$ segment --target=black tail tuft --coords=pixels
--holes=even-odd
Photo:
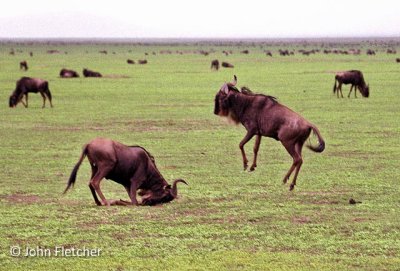
[[[312,124],[311,128],[316,136],[318,137],[319,145],[317,146],[313,146],[310,144],[306,146],[312,151],[320,153],[324,151],[325,147],[325,143],[318,129],[313,125]]]
[[[73,186],[76,180],[77,173],[81,164],[83,160],[87,154],[88,145],[85,145],[84,147],[80,158],[76,165],[74,167],[72,171],[68,181],[67,186],[63,193],[64,194],[68,191],[71,186]]]
[[[335,94],[337,87],[336,82],[336,78],[334,83],[333,90],[333,94]]]

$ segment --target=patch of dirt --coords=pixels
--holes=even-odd
[[[351,220],[354,222],[363,222],[370,221],[370,219],[364,218],[356,217]]]
[[[304,224],[311,223],[311,219],[308,217],[293,217],[291,220],[292,223],[297,224]]]
[[[27,204],[37,203],[42,202],[49,202],[52,200],[46,200],[36,195],[32,195],[23,193],[14,193],[16,194],[6,195],[0,195],[0,200],[4,200],[10,203]]]

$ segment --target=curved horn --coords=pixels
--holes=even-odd
[[[238,76],[234,75],[234,80],[231,82],[226,84],[229,86],[235,86],[237,83],[237,77]]]
[[[177,197],[177,183],[180,182],[185,184],[188,185],[183,179],[178,179],[174,181],[172,187],[171,195],[175,198]]]

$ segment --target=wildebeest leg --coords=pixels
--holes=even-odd
[[[296,165],[295,173],[294,177],[290,186],[290,190],[293,190],[296,183],[297,177],[303,162],[301,153],[304,142],[297,142],[295,146],[295,154],[296,156],[294,157]]]
[[[25,108],[27,108],[28,107],[27,102],[27,94],[25,94],[25,97],[26,103],[23,101],[24,95],[20,96],[20,97],[16,103],[16,106],[20,101],[22,103]]]
[[[350,95],[352,91],[354,85],[352,83],[348,96],[349,99],[350,97]]]
[[[137,198],[136,199],[138,180],[133,178],[132,177],[131,182],[130,191],[128,193],[131,200],[132,205],[138,205]]]
[[[357,90],[357,88],[360,92],[361,94],[361,88],[362,87],[358,86],[356,87],[355,88],[355,98],[357,98],[356,94]]]
[[[122,206],[132,205],[132,203],[131,202],[120,199],[118,200],[111,200],[110,203],[112,205],[124,205]],[[124,187],[126,190],[128,194],[129,197],[130,195],[130,187],[128,186],[124,186]]]
[[[52,102],[52,97],[50,92],[48,89],[44,91],[45,94],[49,101],[51,107],[53,107]]]
[[[339,98],[339,90],[342,98],[343,98],[342,89],[342,82],[339,82],[338,89],[337,97]]]
[[[42,108],[45,108],[45,104],[46,98],[45,94],[42,92],[40,92],[41,95],[43,99],[43,103]]]
[[[244,138],[242,140],[239,145],[240,150],[241,150],[243,161],[244,170],[246,170],[248,166],[248,161],[244,150],[244,146],[255,134],[252,132],[248,131]]]
[[[121,200],[110,200],[109,202],[111,206],[115,205],[122,206],[126,206],[131,205],[131,202],[126,201],[119,199]]]
[[[106,199],[102,192],[100,188],[100,184],[101,180],[105,177],[112,168],[103,168],[99,166],[98,167],[99,168],[98,170],[95,174],[93,178],[91,179],[90,184],[93,188],[102,201],[102,205],[106,205],[109,206],[110,204]]]
[[[99,206],[103,205],[101,203],[98,199],[94,188],[91,183],[89,183],[89,187],[90,189],[96,204]]]
[[[250,171],[254,171],[257,166],[257,156],[260,145],[261,139],[261,135],[257,135],[256,138],[256,139],[253,151],[254,151],[254,157],[252,166],[250,167]]]
[[[94,188],[91,183],[90,181],[89,183],[89,187],[90,189],[96,204],[99,206],[101,206],[102,205],[97,196]],[[92,166],[92,170],[91,181],[95,175],[97,170],[96,169],[92,164],[91,168]]]
[[[25,95],[25,99],[26,103],[25,107],[27,108],[28,106],[28,91]]]
[[[302,145],[298,142],[289,141],[289,142],[285,141],[284,143],[282,140],[282,143],[288,152],[292,157],[293,161],[292,165],[289,170],[285,176],[282,183],[286,183],[293,171],[296,169],[296,172],[292,182],[290,186],[290,191],[293,190],[296,183],[296,180],[298,172],[302,163],[301,152]]]

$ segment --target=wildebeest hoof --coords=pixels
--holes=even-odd
[[[292,183],[290,186],[290,191],[292,191],[294,189],[295,185],[295,184]]]
[[[251,172],[255,170],[256,166],[252,166],[249,170],[249,172]]]
[[[244,165],[244,171],[246,171],[248,167],[248,165]]]

